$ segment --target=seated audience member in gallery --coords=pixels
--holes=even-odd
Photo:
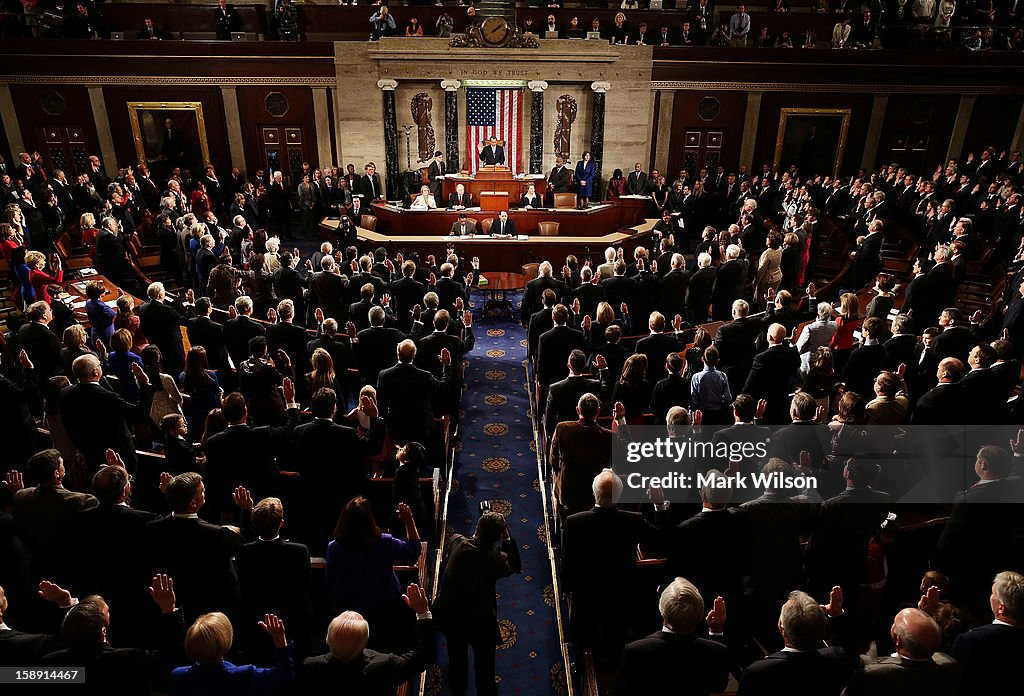
[[[411,209],[416,210],[431,210],[437,208],[434,195],[429,186],[423,185],[420,190],[420,193],[412,200]]]
[[[664,693],[670,685],[687,684],[683,693],[702,696],[725,691],[729,678],[729,651],[721,641],[726,621],[726,602],[720,597],[715,599],[712,610],[705,616],[705,606],[699,591],[694,584],[682,577],[677,577],[661,594],[659,605],[663,629],[625,646],[616,674],[613,695],[618,696],[637,694]],[[694,635],[703,622],[707,624],[709,639]]]
[[[401,599],[416,616],[415,646],[412,650],[401,654],[382,653],[367,649],[371,626],[365,617],[354,611],[343,612],[332,620],[327,629],[326,640],[328,653],[305,659],[299,671],[299,693],[348,693],[385,694],[393,692],[397,687],[420,674],[433,659],[435,648],[434,622],[425,594],[416,584],[410,584]]]
[[[136,38],[142,40],[163,40],[171,38],[168,32],[158,29],[151,18],[145,18],[143,28],[136,33]]]

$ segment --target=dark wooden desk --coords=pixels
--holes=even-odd
[[[475,202],[479,202],[481,191],[501,191],[509,194],[509,206],[514,207],[518,206],[521,197],[527,190],[529,184],[533,183],[536,188],[537,195],[543,198],[546,190],[546,180],[544,175],[529,175],[523,178],[497,177],[482,172],[474,176],[446,176],[442,182],[442,190],[445,203],[450,194],[455,193],[456,184],[462,183]]]
[[[596,237],[640,224],[650,215],[648,200],[625,199],[616,202],[600,204],[584,211],[569,209],[520,209],[510,211],[509,218],[514,221],[519,234],[538,235],[538,223],[548,221],[559,222],[559,236]],[[447,236],[458,218],[459,212],[445,209],[429,210],[407,210],[388,204],[374,203],[371,210],[377,218],[376,231],[395,237],[413,235]],[[499,211],[466,210],[467,216],[477,221],[479,230],[481,220],[497,218]]]
[[[486,276],[497,271],[520,272],[524,264],[550,260],[560,262],[569,254],[576,255],[581,265],[588,259],[596,266],[604,261],[603,252],[608,247],[622,247],[626,256],[630,256],[637,245],[650,243],[650,231],[656,221],[648,218],[642,225],[598,236],[569,236],[547,237],[533,236],[525,240],[511,239],[498,239],[487,237],[455,238],[444,235],[393,235],[377,231],[358,228],[359,249],[364,252],[384,246],[391,257],[400,252],[407,258],[413,253],[418,253],[424,260],[430,253],[441,259],[445,255],[447,244],[453,244],[460,255],[470,258],[479,256],[482,273]],[[338,220],[323,219],[320,226],[325,238],[335,238]]]

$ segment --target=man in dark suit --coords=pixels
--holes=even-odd
[[[344,322],[347,318],[346,309],[347,290],[350,285],[349,278],[341,273],[333,257],[325,256],[321,261],[321,270],[312,274],[309,279],[310,290],[315,295],[316,307],[321,310],[325,316]]]
[[[846,385],[846,391],[853,391],[860,395],[866,402],[873,398],[873,389],[874,381],[884,368],[886,357],[886,348],[878,341],[885,328],[884,321],[876,317],[870,317],[862,324],[862,343],[852,351],[842,374],[842,378]]]
[[[434,623],[425,594],[413,583],[402,598],[416,615],[416,643],[410,651],[400,654],[380,653],[366,649],[370,627],[362,616],[354,612],[345,612],[333,619],[327,629],[328,653],[305,659],[299,671],[299,691],[303,693],[326,693],[336,689],[344,693],[391,694],[401,685],[420,674],[434,659],[435,646]]]
[[[433,160],[428,168],[428,175],[432,190],[435,200],[440,200],[442,197],[442,191],[443,177],[449,172],[442,151],[435,151]]]
[[[492,220],[492,224],[489,233],[490,237],[516,237],[518,233],[514,221],[509,219],[508,212],[504,210],[500,212],[498,217]]]
[[[359,193],[363,195],[362,202],[368,213],[370,210],[370,205],[377,200],[383,200],[385,197],[385,192],[381,184],[380,176],[376,172],[376,168],[375,163],[371,162],[364,166],[364,174],[360,181],[360,186]],[[352,220],[358,224],[357,217]]]
[[[504,146],[499,144],[497,138],[491,138],[486,140],[479,150],[479,158],[481,163],[486,166],[504,165],[506,161]]]
[[[698,268],[690,278],[686,290],[685,303],[687,314],[687,321],[695,325],[707,322],[709,308],[711,304],[717,273],[716,269],[711,266],[711,258],[709,254],[703,253],[698,255],[697,264]]]
[[[867,224],[867,235],[862,238],[855,249],[851,254],[853,258],[853,282],[850,287],[856,290],[870,284],[876,276],[881,265],[881,249],[884,238],[882,220],[876,219]]]
[[[309,341],[306,345],[306,359],[309,360],[316,348],[323,348],[331,355],[336,373],[340,375],[345,375],[348,369],[355,367],[353,352],[347,335],[343,334],[344,340],[337,338],[338,324],[335,319],[325,319],[319,326],[317,337]]]
[[[554,488],[559,519],[563,520],[575,513],[590,509],[593,502],[592,484],[596,475],[610,465],[613,440],[613,432],[596,423],[600,408],[600,401],[597,395],[587,393],[580,398],[577,407],[578,421],[561,421],[550,436],[549,465],[554,476]]]
[[[228,355],[224,338],[224,327],[211,319],[212,305],[208,297],[197,298],[195,309],[197,315],[187,321],[187,336],[191,347],[202,346],[206,351],[210,369],[221,370],[227,369],[227,363]]]
[[[44,301],[38,301],[29,306],[26,313],[29,322],[21,326],[17,332],[17,346],[20,351],[24,351],[40,377],[45,379],[63,372],[61,356],[61,340],[49,327],[54,315],[49,305]]]
[[[76,358],[71,367],[78,383],[64,388],[59,394],[59,409],[66,429],[72,441],[85,458],[90,470],[94,471],[106,463],[106,450],[111,448],[119,455],[130,473],[138,468],[132,429],[135,419],[148,419],[150,407],[148,396],[152,391],[148,377],[139,364],[133,365],[132,372],[140,387],[141,397],[139,403],[131,403],[116,393],[100,385],[103,374],[100,360],[94,355],[88,354]]]
[[[458,183],[454,193],[450,194],[448,200],[448,208],[458,210],[473,207],[472,195],[465,191],[465,187],[463,183]]]
[[[1024,536],[1023,512],[1024,486],[1019,478],[1011,476],[1014,460],[1006,450],[995,446],[983,446],[976,454],[974,469],[979,481],[956,495],[951,513],[934,551],[933,564],[956,580],[957,593],[954,601],[984,610],[984,592],[993,576],[1002,569],[1018,566],[1021,555],[1021,540]]]
[[[960,310],[954,307],[948,307],[940,314],[938,324],[943,328],[943,332],[935,337],[932,348],[936,359],[940,361],[948,357],[955,358],[962,362],[967,362],[970,351],[979,342],[970,327],[964,325],[963,316]]]
[[[435,428],[433,403],[444,398],[450,387],[451,353],[446,349],[441,350],[440,359],[444,376],[439,380],[427,371],[416,367],[413,363],[417,353],[416,343],[406,338],[397,345],[398,363],[381,371],[376,381],[378,401],[381,414],[390,425],[392,437],[396,443],[404,444],[411,441],[417,441],[433,450]]]
[[[397,327],[407,333],[412,330],[413,320],[413,311],[416,305],[422,305],[423,297],[426,292],[426,286],[415,279],[416,264],[411,261],[405,261],[401,267],[402,277],[390,283],[390,292],[395,304],[395,312]]]
[[[843,475],[846,481],[846,489],[838,495],[827,500],[822,504],[805,552],[805,560],[811,591],[825,592],[829,588],[839,584],[851,597],[856,589],[866,579],[869,540],[880,528],[892,506],[892,501],[887,493],[872,489],[880,473],[879,463],[868,459],[852,458],[844,466]]]
[[[552,311],[553,328],[541,335],[538,341],[535,373],[540,386],[544,388],[566,377],[568,373],[568,357],[574,348],[586,352],[589,347],[589,335],[590,317],[585,317],[583,321],[583,332],[568,326],[569,310],[565,305],[558,304]]]
[[[548,176],[547,192],[546,203],[549,207],[553,207],[554,194],[571,192],[573,174],[565,165],[564,157],[557,156],[555,165],[552,169]]]
[[[662,593],[659,606],[663,624],[662,630],[625,646],[616,676],[613,692],[614,696],[629,696],[633,694],[673,693],[679,696],[704,696],[725,691],[729,678],[730,662],[726,646],[714,639],[722,635],[725,622],[725,601],[717,597],[713,609],[706,617],[707,625],[711,640],[697,637],[695,631],[704,619],[705,606],[697,587],[684,578],[676,578]]]
[[[362,216],[368,214],[374,214],[370,206],[370,202],[364,202],[358,195],[354,195],[352,201],[352,205],[346,209],[345,214],[351,221],[357,227],[361,225]]]
[[[146,289],[149,300],[139,308],[140,328],[148,340],[159,347],[163,358],[163,366],[166,372],[172,375],[178,375],[184,368],[184,351],[180,327],[187,326],[187,317],[193,315],[194,295],[190,289],[187,294],[185,306],[186,314],[180,313],[167,299],[163,284],[155,281]]]
[[[169,39],[171,35],[168,32],[158,29],[151,18],[145,18],[143,28],[136,33],[136,38],[140,40],[164,40]]]
[[[10,625],[11,617],[4,617],[9,609],[8,593],[0,586],[0,636],[0,667],[34,667],[38,665],[43,657],[62,648],[62,644],[58,635],[47,633],[33,633],[15,629]]]
[[[1024,576],[1016,572],[1002,571],[996,575],[991,588],[989,607],[994,617],[994,621],[961,634],[954,641],[951,653],[963,669],[962,683],[973,693],[1010,693],[1017,689],[1022,677],[1021,652],[1024,648]]]
[[[642,169],[642,162],[637,162],[633,171],[627,176],[626,193],[629,195],[646,195],[648,176]]]
[[[253,307],[252,300],[247,296],[241,296],[235,300],[234,307],[235,316],[231,316],[224,324],[223,336],[226,349],[231,359],[236,367],[249,357],[249,341],[258,336],[264,336],[266,332],[263,326],[251,318]]]
[[[631,278],[626,277],[626,266],[624,262],[618,260],[614,266],[614,275],[601,280],[601,285],[605,295],[605,299],[616,312],[620,319],[624,317],[621,305],[625,304],[628,310],[635,303],[636,285]]]
[[[304,290],[308,285],[308,281],[295,267],[297,261],[290,252],[282,252],[281,257],[281,266],[273,274],[273,285],[278,298],[282,300],[290,300],[294,303],[295,315],[300,318],[305,317],[304,304]]]
[[[902,312],[892,319],[891,330],[892,336],[883,344],[884,354],[883,368],[894,373],[901,363],[909,367],[918,363],[919,351],[917,338],[912,329],[912,319]],[[923,350],[923,344],[919,349]]]
[[[945,358],[938,364],[937,373],[938,384],[918,398],[910,423],[914,425],[944,425],[957,422],[964,419],[963,407],[967,402],[967,391],[959,382],[966,371],[964,364],[955,358]]]
[[[230,40],[232,32],[238,32],[241,26],[241,20],[235,8],[225,0],[219,0],[218,8],[215,10],[216,32],[216,38],[219,40]]]
[[[106,601],[118,608],[118,635],[125,644],[135,644],[146,642],[147,633],[152,627],[148,624],[150,601],[147,590],[150,569],[138,551],[145,548],[145,528],[148,523],[158,519],[157,514],[131,507],[132,481],[113,453],[108,453],[108,465],[99,470],[92,479],[92,489],[99,502],[98,506],[84,510],[76,517],[74,527],[76,574],[74,585],[81,596],[102,593]]]
[[[768,405],[763,418],[763,423],[776,424],[788,424],[788,397],[794,384],[799,380],[800,357],[796,349],[790,345],[786,338],[787,332],[783,325],[775,323],[768,328],[767,335],[769,347],[754,357],[749,373],[741,392],[749,395],[756,400],[766,400]]]
[[[726,261],[717,269],[715,281],[711,297],[714,319],[719,320],[729,320],[733,303],[736,299],[742,299],[743,290],[747,277],[749,264],[747,260],[739,258],[739,247],[731,244],[726,251]]]
[[[353,353],[361,375],[366,384],[377,385],[379,375],[382,371],[395,365],[397,346],[408,336],[395,328],[385,326],[386,313],[382,307],[375,306],[368,312],[370,327],[357,333]]]
[[[592,509],[574,514],[566,519],[562,537],[562,587],[571,600],[570,631],[573,642],[588,649],[594,649],[597,666],[600,671],[611,670],[615,657],[625,644],[628,609],[632,604],[629,599],[636,562],[637,544],[660,541],[664,535],[662,519],[657,526],[648,522],[641,513],[621,510],[616,507],[623,488],[622,480],[610,469],[604,469],[594,478],[592,487],[595,505]],[[623,601],[620,611],[606,611],[605,600],[609,592]]]
[[[541,296],[541,308],[529,317],[528,326],[528,357],[535,361],[540,337],[555,326],[552,316],[552,312],[557,302],[556,292],[550,288],[542,291]]]
[[[573,300],[579,300],[579,313],[584,316],[594,316],[600,302],[604,301],[605,297],[604,289],[597,278],[597,275],[590,266],[584,266],[580,271],[580,284],[573,292]]]
[[[782,693],[798,696],[839,696],[859,663],[857,652],[850,644],[848,632],[843,630],[846,619],[843,615],[843,593],[841,589],[833,588],[828,605],[820,605],[807,593],[798,591],[791,593],[779,615],[778,626],[785,648],[751,664],[743,672],[738,693],[748,696],[773,696]],[[830,639],[831,647],[823,647],[828,633],[835,634],[839,640]]]
[[[209,611],[222,611],[229,614],[235,613],[241,604],[236,574],[232,560],[242,545],[243,537],[231,529],[210,524],[198,518],[198,513],[205,503],[205,487],[202,476],[194,472],[187,472],[172,478],[165,488],[165,495],[172,514],[149,523],[145,533],[147,542],[144,548],[149,555],[151,569],[155,572],[164,573],[174,578],[174,587],[183,607],[187,607],[188,621]]]
[[[67,556],[73,547],[69,541],[77,512],[96,506],[97,500],[91,495],[69,491],[62,484],[65,474],[63,459],[56,449],[47,449],[33,455],[28,461],[26,470],[30,480],[38,482],[35,486],[16,490],[13,503],[13,519],[20,538],[32,553],[32,578],[67,578],[73,563]],[[18,476],[13,480],[20,484],[22,478]]]
[[[455,277],[455,268],[450,262],[445,262],[440,267],[441,277],[433,285],[432,290],[437,294],[439,302],[439,308],[447,310],[451,313],[458,309],[458,303],[460,299],[464,302],[468,300],[468,287]]]
[[[912,312],[914,317],[923,324],[928,324],[938,312],[935,308],[935,303],[931,292],[933,280],[922,268],[922,261],[919,259],[914,262],[913,270],[914,276],[908,285],[904,294],[904,301],[900,309],[901,314],[908,315]]]
[[[498,638],[496,584],[499,579],[521,572],[522,568],[518,546],[509,533],[504,517],[497,513],[488,511],[481,515],[472,539],[456,533],[450,538],[445,555],[446,559],[434,607],[438,617],[438,625],[447,638],[449,659],[449,677],[453,695],[465,694],[468,683],[468,648],[473,647],[476,693],[482,696],[496,696],[495,669],[495,646]],[[500,541],[501,551],[494,547]]]
[[[526,283],[523,300],[521,304],[521,323],[528,324],[532,316],[542,308],[542,299],[545,290],[550,290],[554,293],[556,302],[564,302],[568,300],[566,286],[562,281],[554,277],[551,262],[543,261],[538,268],[538,277],[531,280]]]
[[[662,275],[660,299],[657,303],[658,310],[667,317],[673,317],[678,314],[689,321],[685,300],[691,275],[685,268],[685,257],[678,253],[672,253],[669,269],[663,269],[660,261],[658,267]]]
[[[744,300],[737,300],[732,303],[732,321],[720,326],[714,340],[714,345],[718,348],[720,355],[719,367],[729,377],[730,391],[734,394],[741,394],[744,382],[748,377],[756,352],[756,341],[763,327],[759,320],[748,318],[749,304]]]
[[[295,306],[293,301],[289,299],[279,301],[275,317],[276,321],[268,326],[265,333],[268,344],[268,349],[271,354],[277,355],[278,350],[284,350],[297,370],[303,370],[306,363],[306,345],[310,337],[304,328],[293,323],[295,315]]]
[[[680,340],[681,319],[673,322],[670,327],[666,327],[667,322],[666,317],[659,312],[652,312],[649,317],[649,335],[637,341],[635,353],[645,355],[647,359],[647,377],[650,382],[655,383],[667,376],[666,359],[670,353],[685,351],[685,343]],[[672,328],[672,333],[667,332],[665,328]]]
[[[1002,377],[991,369],[997,358],[997,350],[987,343],[980,343],[971,350],[968,359],[969,372],[961,379],[960,383],[966,391],[968,400],[964,407],[965,414],[971,414],[971,422],[983,425],[991,425],[1004,423],[1006,416],[1006,406],[1004,381]]]
[[[309,593],[311,571],[309,550],[305,545],[285,540],[281,536],[284,520],[284,507],[278,498],[263,498],[252,508],[251,525],[258,538],[239,549],[235,560],[242,600],[243,626],[256,626],[268,613],[277,616],[288,626],[288,636],[295,641],[295,653],[297,658],[308,656],[312,648],[313,613]]]
[[[564,421],[575,420],[577,403],[584,394],[591,393],[603,399],[610,393],[611,385],[606,363],[603,356],[598,356],[596,363],[599,374],[598,380],[585,374],[587,367],[587,355],[581,350],[575,349],[570,353],[568,361],[569,375],[564,379],[554,383],[549,387],[544,411],[544,428],[549,437],[553,434],[557,424]]]

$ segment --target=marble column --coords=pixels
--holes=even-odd
[[[763,92],[757,91],[750,91],[747,96],[743,133],[742,134],[739,163],[747,167],[748,172],[755,171],[753,164],[754,152],[756,137]]]
[[[887,94],[874,94],[872,109],[865,146],[862,156],[860,166],[870,172],[874,170],[875,164],[882,135],[883,126],[889,98]]]
[[[109,123],[107,111],[102,88],[97,86],[87,89],[93,113],[103,167],[108,174],[117,173],[118,167],[111,128]]]
[[[946,157],[946,161],[959,157],[963,148],[965,139],[975,103],[978,95],[965,93],[961,97],[953,130],[947,150]]]
[[[445,158],[448,171],[457,172],[461,170],[459,147],[458,109],[458,91],[461,86],[461,82],[457,80],[446,80],[441,81],[440,85],[445,92],[444,98]]]
[[[595,174],[592,189],[592,201],[601,201],[604,192],[602,171],[604,143],[606,92],[612,87],[608,81],[595,81],[590,85],[594,93],[592,115],[591,138],[590,152],[595,165]]]
[[[315,125],[317,136],[317,148],[318,166],[323,167],[329,166],[333,160],[331,149],[331,122],[328,104],[328,90],[324,88],[312,88]]]
[[[399,176],[397,118],[395,92],[399,82],[389,79],[378,80],[377,85],[383,92],[383,109],[385,160],[385,188],[387,200],[392,200],[398,195],[399,187]]]
[[[236,86],[220,86],[228,137],[228,148],[231,166],[238,166],[242,173],[246,173],[245,153],[240,114],[238,103]]]
[[[9,85],[0,83],[0,116],[11,152],[15,155],[25,150],[22,133],[10,90]],[[13,163],[8,166],[14,167]]]
[[[1011,144],[1011,151],[1022,149],[1022,143],[1024,143],[1024,107],[1022,107]]]
[[[529,173],[534,174],[543,173],[543,148],[544,126],[544,93],[548,86],[546,81],[530,81],[527,85],[531,92],[531,107],[529,153]]]

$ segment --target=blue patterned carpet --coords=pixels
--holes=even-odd
[[[478,514],[478,506],[481,500],[491,500],[494,509],[507,517],[512,536],[520,545],[524,572],[498,582],[498,618],[503,641],[497,651],[496,668],[500,693],[530,695],[567,694],[566,677],[560,650],[549,559],[525,373],[526,331],[507,317],[492,316],[475,322],[476,346],[469,355],[466,375],[467,389],[462,404],[461,443],[457,446],[455,475],[448,510],[448,532],[472,534]],[[446,646],[442,635],[437,664],[428,669],[426,695],[450,694],[445,677],[447,662]],[[478,305],[482,296],[474,296]]]

